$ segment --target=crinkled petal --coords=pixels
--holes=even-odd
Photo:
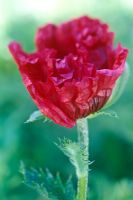
[[[117,45],[119,46],[116,49],[116,55],[114,63],[112,67],[112,69],[105,69],[97,70],[97,76],[99,80],[98,84],[99,86],[99,88],[103,89],[108,88],[112,89],[113,88],[116,81],[120,76],[123,72],[125,67],[125,62],[127,57],[128,51],[125,47],[124,49],[121,45]]]
[[[48,74],[48,70],[51,70],[50,67],[51,65],[52,67],[52,59],[55,57],[56,53],[54,50],[49,49],[45,49],[45,50],[41,52],[37,52],[29,54],[25,53],[22,48],[20,44],[16,42],[12,42],[9,46],[9,49],[13,56],[18,66],[18,67],[22,74],[24,74],[30,78],[30,79],[35,81],[40,80],[45,82],[47,79]],[[49,66],[49,69],[48,68]]]
[[[40,77],[40,79],[38,79],[37,74],[36,75],[40,69],[38,65],[39,57],[35,57],[35,56],[24,53],[21,47],[18,43],[11,43],[9,47],[10,50],[19,67],[20,72],[24,83],[29,92],[33,99],[36,104],[43,114],[52,119],[54,122],[63,126],[69,127],[73,127],[75,125],[75,121],[70,118],[57,106],[51,101],[49,97],[51,97],[50,90],[50,84],[48,84],[44,83],[41,79],[41,74],[39,75]],[[34,67],[38,67],[39,69],[39,70],[37,70],[34,76]],[[42,88],[39,86],[43,85],[43,91]],[[44,87],[44,86],[48,86],[49,87]],[[39,54],[35,55],[37,56]],[[41,85],[40,83],[41,81]],[[45,93],[46,91],[46,95]]]
[[[36,32],[35,42],[38,49],[39,50],[43,50],[45,48],[55,48],[56,46],[56,26],[52,24],[49,24],[45,26],[38,29],[37,34]]]

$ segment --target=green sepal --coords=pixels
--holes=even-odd
[[[102,111],[96,112],[94,113],[89,115],[87,118],[90,119],[98,117],[102,115],[109,116],[110,117],[119,118],[118,114],[114,111],[110,110],[104,111],[100,110]]]
[[[46,122],[51,121],[48,117],[44,116],[38,109],[37,111],[35,111],[30,115],[28,119],[25,123],[29,123],[34,122],[38,120],[43,120],[43,122]]]

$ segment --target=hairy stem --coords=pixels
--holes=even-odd
[[[75,200],[86,200],[87,198],[88,179],[88,175],[89,167],[88,162],[89,164],[89,156],[88,152],[89,146],[89,133],[87,120],[88,119],[85,118],[77,120],[77,124],[78,138],[78,142],[80,146],[80,148],[84,151],[85,161],[83,159],[83,164],[86,164],[86,167],[84,168],[84,172],[83,174],[78,176],[78,182],[77,195],[77,199]]]

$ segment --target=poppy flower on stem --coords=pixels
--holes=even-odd
[[[9,46],[10,51],[16,61],[24,83],[26,87],[40,111],[46,116],[52,119],[56,123],[69,128],[74,126],[77,120],[85,117],[100,110],[107,102],[111,95],[117,79],[120,77],[124,70],[125,66],[125,62],[128,52],[129,51],[120,44],[115,48],[113,44],[114,37],[114,33],[109,31],[109,26],[97,19],[94,19],[84,16],[61,24],[60,25],[48,24],[38,29],[35,40],[37,50],[33,53],[25,53],[20,44],[16,42],[12,42]]]
[[[78,137],[78,143],[68,142],[65,141],[61,146],[61,150],[68,156],[71,162],[75,167],[78,180],[76,200],[86,200],[88,191],[87,189],[88,185],[89,161],[88,147],[89,141],[89,136],[88,125],[86,117],[98,111],[106,105],[112,94],[113,90],[116,86],[116,82],[124,71],[126,58],[129,51],[120,44],[115,48],[113,44],[114,37],[114,33],[109,31],[109,26],[97,19],[93,19],[86,16],[81,17],[59,25],[49,24],[38,29],[35,40],[37,50],[33,53],[25,53],[20,44],[16,42],[12,42],[9,46],[10,51],[16,61],[24,83],[26,87],[40,111],[46,116],[54,121],[54,122],[63,126],[71,128],[77,123]]]

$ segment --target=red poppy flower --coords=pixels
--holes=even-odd
[[[118,79],[124,70],[125,62],[128,52],[128,50],[119,44],[115,49],[113,46],[113,41],[114,33],[110,32],[107,25],[96,19],[92,19],[86,16],[84,16],[59,25],[49,24],[38,29],[35,40],[37,49],[35,53],[25,53],[19,43],[13,42],[8,46],[18,66],[24,83],[35,103],[43,114],[52,119],[56,123],[68,127],[72,127],[76,124],[76,120],[87,116],[97,111],[103,107],[111,95],[113,89],[117,79]]]

